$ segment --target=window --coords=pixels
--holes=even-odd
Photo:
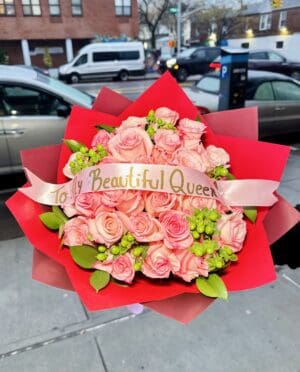
[[[82,0],[71,0],[72,15],[75,16],[81,16],[83,15],[82,6]]]
[[[262,14],[260,17],[260,19],[259,30],[262,31],[271,29],[272,18],[272,14],[270,13],[266,14]]]
[[[8,115],[20,116],[25,115],[34,115],[57,116],[57,108],[63,103],[56,97],[48,94],[42,91],[27,87],[11,85],[12,86],[4,86],[2,90],[2,97],[5,114]]]
[[[119,59],[122,60],[138,60],[140,58],[140,54],[139,51],[123,51],[119,53]]]
[[[131,0],[115,0],[115,14],[118,16],[131,16]]]
[[[248,49],[249,47],[249,42],[244,42],[242,43],[241,44],[241,48],[243,48]]]
[[[93,54],[93,62],[101,62],[110,61],[114,61],[119,59],[119,53],[117,52],[96,52],[94,53]]]
[[[83,64],[87,63],[87,54],[84,54],[82,55],[77,59],[73,65],[75,68],[75,66],[79,66]]]
[[[0,0],[0,16],[14,16],[15,14],[15,7],[14,0]]]
[[[196,87],[201,90],[211,93],[213,93],[218,94],[220,89],[220,80],[219,78],[211,77],[203,77],[196,85]]]
[[[274,100],[274,95],[271,83],[270,82],[267,82],[260,84],[257,88],[254,96],[254,100],[263,101],[270,101]]]
[[[300,101],[300,87],[297,85],[293,83],[284,81],[274,81],[273,83],[273,87],[275,94],[276,100],[282,100],[284,101],[289,100],[293,100]]]
[[[274,52],[268,52],[269,58],[269,60],[279,62],[284,62],[285,60],[285,58],[279,54],[278,54]]]
[[[249,59],[263,60],[268,59],[266,52],[256,52],[252,53],[249,53]]]
[[[198,50],[194,53],[193,53],[192,57],[196,58],[205,59],[206,55],[205,50],[201,49]]]
[[[40,0],[22,0],[23,14],[26,16],[41,16],[41,11]]]
[[[59,0],[49,0],[49,12],[51,16],[60,16],[60,5]]]
[[[282,48],[283,48],[284,42],[282,41],[277,41],[276,43],[276,47],[277,49]]]
[[[287,11],[281,11],[280,14],[278,28],[280,29],[287,26]]]

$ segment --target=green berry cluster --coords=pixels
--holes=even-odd
[[[209,266],[209,271],[214,271],[219,270],[226,267],[231,262],[236,262],[238,259],[236,254],[234,254],[231,248],[227,246],[223,246],[210,257],[206,260]]]
[[[219,179],[225,177],[227,177],[229,173],[228,169],[222,165],[218,166],[216,166],[209,174],[210,177],[212,178]]]
[[[117,257],[124,254],[129,251],[135,259],[134,267],[135,271],[141,271],[143,261],[145,257],[148,246],[144,245],[139,245],[132,234],[128,232],[128,233],[124,234],[120,241],[117,244],[113,245],[109,248],[103,245],[98,246],[98,253],[96,257],[98,260],[103,262],[110,256],[108,255],[113,255],[113,257]]]
[[[216,222],[220,217],[220,213],[215,209],[202,208],[202,210],[196,209],[194,211],[194,215],[188,218],[189,222],[189,227],[194,240],[199,240],[202,235],[206,238],[212,236],[216,231]]]
[[[155,111],[151,109],[146,117],[148,124],[146,131],[151,138],[153,138],[154,134],[155,134],[156,130],[153,125],[154,124],[156,124],[158,130],[159,129],[164,129],[175,130],[175,126],[171,123],[169,123],[165,121],[160,118],[156,118],[155,115]]]
[[[102,161],[105,156],[107,156],[107,152],[103,146],[104,145],[98,144],[96,148],[90,149],[89,149],[85,146],[81,147],[79,152],[76,153],[76,158],[70,162],[69,166],[72,174],[75,174],[82,170],[82,169],[90,167],[95,165]]]

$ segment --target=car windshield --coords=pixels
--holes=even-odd
[[[196,87],[201,90],[211,93],[213,93],[218,94],[220,89],[220,79],[217,77],[209,76],[207,76],[203,78],[196,83]]]
[[[190,57],[197,48],[189,48],[183,51],[179,54],[179,57]]]
[[[82,103],[82,105],[84,105],[91,106],[95,98],[90,95],[72,87],[65,84],[57,80],[38,73],[37,76],[37,80],[39,80],[45,83],[60,93],[62,97],[69,97],[69,98]]]

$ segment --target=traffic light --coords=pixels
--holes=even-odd
[[[272,0],[272,6],[274,9],[281,8],[282,4],[282,0]]]
[[[176,46],[176,41],[174,40],[169,40],[168,42],[168,46],[171,48],[175,48]]]

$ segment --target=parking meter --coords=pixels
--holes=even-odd
[[[219,108],[220,111],[225,110],[239,108],[244,107],[247,80],[248,64],[248,51],[244,51],[225,48],[221,48],[221,53],[220,85]]]

